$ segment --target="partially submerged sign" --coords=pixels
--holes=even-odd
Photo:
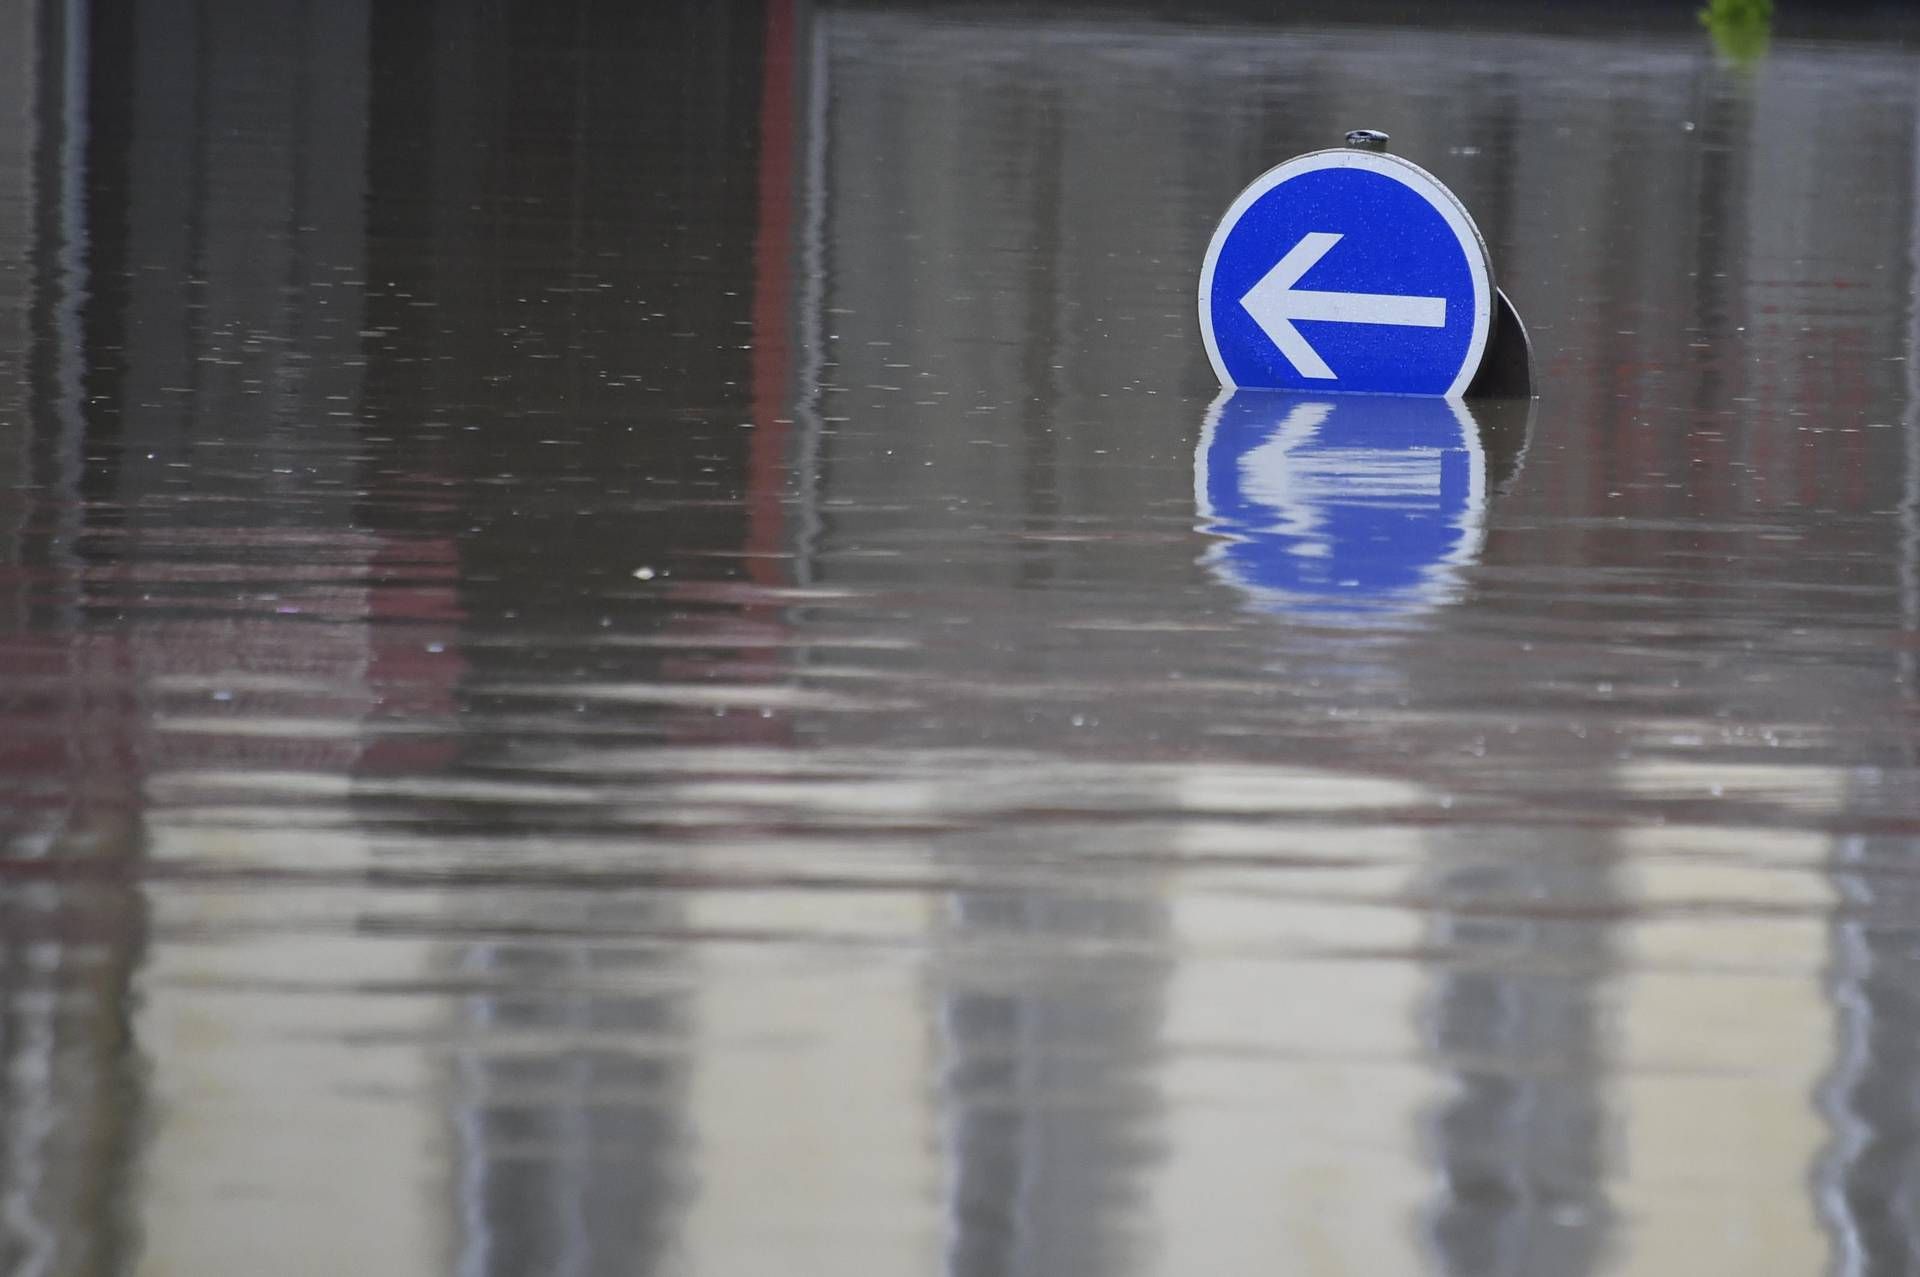
[[[1487,388],[1482,366],[1513,363],[1514,352],[1489,349],[1518,342],[1518,378],[1505,366],[1494,394],[1528,394],[1524,331],[1496,288],[1485,242],[1463,204],[1431,174],[1407,160],[1383,153],[1385,135],[1356,132],[1352,146],[1300,155],[1260,175],[1234,202],[1212,236],[1200,276],[1199,319],[1207,354],[1223,387],[1457,397]]]

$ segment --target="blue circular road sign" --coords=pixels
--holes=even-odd
[[[1304,391],[1460,396],[1480,368],[1492,324],[1495,290],[1484,240],[1460,201],[1430,173],[1395,155],[1339,148],[1295,157],[1261,175],[1235,200],[1211,238],[1199,281],[1199,318],[1207,354],[1223,386]]]

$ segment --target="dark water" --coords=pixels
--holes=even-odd
[[[1290,21],[923,7],[0,1],[0,1268],[9,1273],[1312,1274],[1905,1273],[1920,1254],[1920,61],[1881,18],[1781,30],[1757,64],[1726,64],[1683,6],[1465,11],[1455,31],[1366,23],[1355,6]],[[1214,219],[1259,170],[1365,124],[1463,196],[1535,338],[1544,397],[1530,406],[1214,397],[1191,294]]]

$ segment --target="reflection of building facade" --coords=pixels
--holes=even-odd
[[[89,259],[96,269],[87,307],[89,398],[81,488],[96,536],[115,540],[88,577],[84,606],[122,614],[120,692],[139,706],[124,766],[139,795],[136,843],[149,873],[179,865],[257,869],[261,831],[237,811],[275,812],[272,854],[286,865],[352,875],[373,866],[371,843],[301,819],[302,804],[345,787],[368,753],[361,725],[384,699],[373,577],[391,547],[358,519],[363,393],[366,5],[282,3],[186,12],[156,3],[106,7],[92,17]],[[327,1035],[350,1027],[311,990],[319,972],[374,980],[418,977],[422,946],[395,943],[371,962],[322,930],[248,943],[264,903],[253,892],[146,889],[153,930],[202,929],[222,942],[152,947],[129,1024],[140,1048],[147,1131],[131,1200],[144,1271],[270,1268],[316,1272],[397,1262],[429,1268],[441,1234],[413,1187],[429,1145],[430,1125],[353,1092],[421,1086],[427,1074],[413,1052],[360,1051]],[[206,821],[203,803],[229,815]]]
[[[1833,1241],[1833,1271],[1843,1277],[1902,1271],[1920,1252],[1920,1067],[1913,1024],[1920,1018],[1920,977],[1909,936],[1920,898],[1912,886],[1912,837],[1861,830],[1834,839],[1832,871],[1838,910],[1832,930],[1828,993],[1834,1009],[1836,1050],[1820,1089],[1820,1109],[1830,1125],[1829,1142],[1816,1172],[1816,1201]],[[1912,93],[1910,77],[1889,89],[1888,127],[1903,117],[1912,161],[1905,201],[1910,248],[1905,265],[1874,300],[1886,312],[1903,312],[1906,322],[1903,358],[1905,411],[1898,419],[1908,444],[1899,511],[1901,544],[1896,585],[1906,634],[1920,633],[1920,93]],[[1906,796],[1889,772],[1862,771],[1851,786],[1852,799],[1867,810],[1898,809]],[[1910,716],[1920,712],[1920,645],[1896,653],[1898,690]],[[1876,186],[1870,203],[1891,221],[1900,206],[1889,183]],[[1920,739],[1909,739],[1904,750],[1908,770],[1920,765]],[[1808,133],[1805,150],[1817,154],[1818,138]],[[1855,340],[1866,356],[1878,351]],[[1831,234],[1832,226],[1820,226],[1815,235]],[[1890,108],[1905,97],[1904,113]]]
[[[1220,33],[1171,25],[1007,25],[845,8],[821,16],[828,94],[818,260],[832,264],[818,316],[801,318],[828,373],[817,403],[818,579],[851,584],[897,583],[883,549],[900,537],[1110,525],[1117,510],[1159,510],[1154,492],[1105,489],[1102,456],[1150,457],[1194,420],[1169,421],[1136,398],[1144,388],[1201,390],[1184,280],[1143,255],[1195,262],[1217,212],[1248,175],[1360,123],[1381,127],[1464,196],[1491,240],[1501,277],[1534,327],[1561,398],[1547,413],[1584,431],[1515,493],[1513,512],[1557,515],[1552,535],[1491,536],[1487,561],[1503,571],[1642,565],[1689,551],[1692,531],[1656,521],[1830,505],[1850,514],[1841,526],[1800,531],[1875,566],[1903,562],[1878,512],[1898,506],[1911,443],[1842,424],[1895,403],[1910,250],[1906,195],[1878,174],[1884,100],[1912,96],[1905,56],[1789,45],[1752,81],[1720,71],[1693,41],[1619,43],[1441,32],[1394,44],[1330,30]],[[1424,1014],[1431,1050],[1458,1090],[1434,1108],[1427,1149],[1446,1187],[1422,1214],[1435,1256],[1449,1271],[1574,1273],[1679,1261],[1693,1234],[1663,1177],[1715,1145],[1742,1149],[1716,1205],[1748,1230],[1709,1266],[1814,1256],[1822,1244],[1810,1209],[1746,1214],[1739,1201],[1795,1197],[1822,1137],[1794,1095],[1813,1085],[1819,1052],[1775,1051],[1777,1076],[1750,1088],[1782,1100],[1757,1122],[1736,1097],[1661,1077],[1659,1052],[1686,1041],[1724,991],[1719,980],[1637,972],[1630,963],[1701,960],[1706,951],[1651,925],[1615,926],[1614,916],[1708,892],[1759,892],[1788,910],[1826,908],[1819,883],[1756,881],[1732,865],[1683,873],[1662,858],[1724,853],[1686,835],[1616,837],[1586,833],[1568,865],[1541,866],[1436,838],[1429,851],[1444,962]],[[1096,553],[1040,543],[1019,581],[977,580],[1013,609],[1000,666],[950,653],[984,683],[1045,679],[1045,594],[1019,585],[1071,580]],[[1808,999],[1775,989],[1749,1025],[1701,1053],[1725,1066],[1758,1043],[1818,1041],[1824,1013]],[[1819,721],[1821,712],[1770,676],[1698,689],[1763,720]],[[1701,608],[1770,625],[1750,610],[1756,583],[1726,576],[1702,584]],[[1572,769],[1613,769],[1615,740],[1552,740],[1538,741]],[[1693,773],[1651,764],[1619,776],[1623,802],[1684,786]],[[1412,690],[1460,688],[1444,645],[1430,670],[1416,644],[1403,658]],[[1635,94],[1566,92],[1564,67],[1599,60],[1594,84],[1632,74]],[[1780,960],[1819,965],[1817,929],[1782,924]],[[1891,670],[1879,666],[1839,680],[1864,714],[1884,692]],[[1841,801],[1833,772],[1779,778],[1809,803]],[[1189,113],[1130,112],[1128,102],[1178,84]],[[1689,409],[1723,403],[1755,420],[1724,432]],[[947,709],[983,739],[995,732],[991,705]],[[1150,583],[1163,565],[1132,545],[1127,569]],[[1154,718],[1140,731],[1170,750],[1181,732]],[[1567,621],[1611,603],[1553,603]],[[1676,432],[1646,425],[1670,413],[1695,422]],[[1617,533],[1601,522],[1618,514],[1646,520]],[[1780,837],[1781,854],[1808,854],[1797,835]],[[1864,87],[1834,102],[1836,75]],[[977,387],[1012,387],[1017,394],[989,402]],[[886,449],[862,425],[887,421]]]
[[[86,31],[76,21],[81,5],[0,4],[0,672],[32,690],[0,699],[0,856],[10,871],[0,877],[0,1269],[16,1273],[111,1272],[126,1260],[134,1239],[115,1206],[129,1190],[139,1131],[125,1013],[133,974],[143,950],[143,910],[123,870],[130,854],[126,794],[116,768],[122,745],[110,682],[122,666],[110,642],[70,642],[43,629],[72,616],[78,582],[72,555],[71,462],[77,452],[79,347],[73,318],[85,289],[83,244],[74,235],[84,194]]]
[[[762,62],[773,58],[772,22],[758,7],[471,5],[382,6],[373,14],[369,274],[388,287],[369,301],[368,401],[391,465],[446,482],[444,510],[397,503],[393,515],[454,539],[466,637],[458,708],[472,717],[514,713],[490,688],[547,681],[564,662],[607,688],[693,683],[715,668],[751,685],[780,675],[783,622],[776,608],[702,601],[737,580],[780,579],[783,545],[760,530],[740,499],[754,465],[753,388],[767,336],[752,327],[761,275],[750,251],[756,223]],[[540,918],[530,935],[501,934],[484,897],[454,892],[442,903],[455,938],[433,949],[433,978],[470,991],[452,1000],[434,1101],[442,1110],[449,1271],[469,1274],[669,1272],[744,1255],[804,1253],[808,1185],[845,1215],[823,1172],[788,1190],[798,1207],[782,1214],[779,1179],[808,1164],[806,1131],[835,1131],[835,1114],[800,1114],[774,1054],[728,1070],[739,1043],[771,1032],[797,1005],[690,939],[728,926],[671,891],[596,888],[591,877],[574,889],[502,899],[507,912]],[[567,707],[558,741],[583,728],[656,746],[779,744],[786,720],[612,700]],[[474,817],[473,837],[516,851],[503,865],[570,872],[551,806],[498,803]],[[571,751],[534,727],[518,733],[469,733],[439,771],[483,781],[513,767],[531,743],[563,766]],[[638,876],[682,857],[637,830],[618,869]],[[503,517],[495,485],[519,473],[552,478]],[[687,413],[687,386],[702,404],[732,402],[726,413]],[[874,1040],[854,1039],[835,1058],[854,1065]],[[657,589],[636,584],[637,567],[658,575]]]
[[[34,108],[38,87],[35,65],[41,44],[37,26],[37,8],[14,2],[0,10],[0,104],[0,171],[7,174],[7,196],[0,199],[0,314],[0,421],[16,423],[26,411],[29,381],[26,355],[32,348],[29,323],[33,294],[28,248],[33,239],[37,201],[35,164],[39,129]],[[10,431],[10,442],[0,453],[0,491],[15,492],[25,485],[30,470],[25,431]],[[20,510],[10,509],[0,521],[0,562],[17,563]]]
[[[1160,996],[1170,964],[1154,953],[1166,942],[1167,910],[1147,889],[1134,900],[1087,901],[986,891],[955,893],[936,932],[936,950],[951,954],[933,1000],[937,1113],[942,1124],[949,1235],[940,1272],[955,1277],[1041,1277],[1053,1274],[1117,1274],[1141,1270],[1149,1234],[1136,1222],[1148,1203],[1149,1181],[1142,1171],[1157,1133],[1154,1073],[1163,1006]],[[1041,945],[1089,946],[1087,957],[1032,963],[991,961],[994,949],[1031,950]]]
[[[1920,1249],[1920,1103],[1914,1095],[1914,1079],[1920,1075],[1920,1054],[1911,1025],[1920,1013],[1915,996],[1917,974],[1911,945],[1903,941],[1919,903],[1910,883],[1911,838],[1855,835],[1838,840],[1834,868],[1841,916],[1834,927],[1832,996],[1835,1010],[1837,1050],[1821,1087],[1822,1110],[1830,1124],[1829,1141],[1816,1178],[1817,1203],[1834,1243],[1834,1272],[1850,1277],[1901,1271]]]
[[[1551,865],[1526,841],[1475,834],[1430,837],[1426,887],[1437,909],[1433,940],[1446,955],[1423,1013],[1433,1053],[1452,1074],[1453,1090],[1432,1112],[1428,1148],[1443,1185],[1425,1220],[1437,1271],[1467,1277],[1572,1276],[1602,1271],[1603,1249],[1613,1221],[1607,1186],[1607,1111],[1601,1095],[1608,1063],[1601,1006],[1606,979],[1615,973],[1607,929],[1594,915],[1596,905],[1618,895],[1605,837],[1569,836]]]

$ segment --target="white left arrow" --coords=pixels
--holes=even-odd
[[[1297,320],[1322,321],[1420,327],[1441,327],[1445,325],[1446,298],[1439,297],[1298,290],[1292,286],[1344,237],[1338,233],[1312,232],[1305,234],[1258,283],[1241,298],[1241,304],[1303,378],[1338,379],[1336,375],[1292,323]]]

